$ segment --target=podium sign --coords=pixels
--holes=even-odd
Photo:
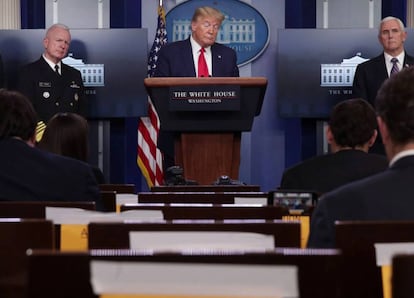
[[[242,131],[251,131],[254,117],[260,114],[267,83],[267,79],[263,77],[213,77],[205,78],[183,77],[165,77],[163,78],[144,78],[144,84],[153,102],[159,116],[162,130],[176,132],[175,145],[175,164],[183,167],[185,179],[196,180],[199,184],[206,185],[212,184],[219,176],[226,175],[235,180],[238,180],[240,159],[240,140]]]
[[[223,132],[250,131],[252,127],[254,117],[260,114],[262,104],[267,84],[267,79],[262,77],[217,77],[201,78],[189,77],[187,78],[166,77],[162,78],[148,78],[144,79],[144,85],[155,106],[161,122],[161,129],[165,131],[184,132]],[[170,90],[187,90],[201,88],[205,88],[202,90],[225,90],[230,86],[239,86],[240,90],[240,109],[236,111],[217,111],[214,104],[208,105],[202,110],[198,110],[197,105],[190,105],[194,108],[183,111],[175,111],[170,109],[170,105],[171,97]]]
[[[188,111],[192,112],[197,111],[240,111],[240,86],[236,85],[227,85],[211,86],[207,85],[205,86],[175,86],[170,88],[170,111]]]

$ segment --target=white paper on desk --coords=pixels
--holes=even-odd
[[[237,204],[254,204],[267,205],[267,198],[265,197],[234,197],[234,203]]]
[[[138,195],[136,194],[118,194],[117,192],[116,197],[116,205],[119,206],[123,205],[124,204],[134,203],[138,203]]]
[[[377,266],[383,266],[392,265],[392,259],[394,255],[399,254],[414,253],[414,243],[412,242],[403,242],[399,243],[375,243],[374,245],[376,253],[376,258]]]
[[[209,231],[133,231],[129,232],[130,248],[138,250],[200,250],[204,251],[213,250],[254,250],[258,249],[265,250],[273,250],[275,246],[274,237],[271,235],[266,235],[258,233],[246,232]]]
[[[95,260],[90,262],[91,276],[91,283],[95,294],[133,294],[156,295],[176,295],[201,297],[202,296],[255,297],[285,297],[294,298],[299,297],[297,270],[296,266],[282,265],[203,264],[163,263],[135,262],[122,262]]]
[[[163,214],[161,210],[133,210],[125,212],[120,213],[112,212],[108,213],[97,211],[87,210],[78,208],[56,207],[46,207],[46,219],[51,220],[56,224],[88,224],[91,222],[122,222],[126,220],[149,221],[158,221],[163,220]]]

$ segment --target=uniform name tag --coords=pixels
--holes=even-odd
[[[39,82],[39,87],[51,87],[51,85],[52,87],[51,82]]]
[[[73,80],[70,86],[70,88],[74,88],[79,89],[80,87],[81,86],[77,85]]]

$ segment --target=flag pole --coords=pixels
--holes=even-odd
[[[157,146],[158,142],[160,126],[159,118],[156,109],[148,95],[148,116],[144,117],[141,117],[138,126],[137,162],[140,170],[150,188],[153,186],[163,185],[163,154]],[[167,43],[167,36],[165,20],[165,15],[162,0],[158,0],[159,4],[157,11],[158,17],[156,33],[148,58],[148,77],[152,77],[155,69],[159,49]]]

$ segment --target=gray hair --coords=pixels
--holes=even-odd
[[[48,36],[49,32],[57,28],[64,29],[62,30],[70,31],[69,27],[63,24],[59,23],[56,23],[52,25],[47,29],[45,37],[46,36]]]
[[[383,18],[380,23],[378,29],[378,35],[381,35],[381,29],[383,24],[388,21],[394,20],[398,23],[401,30],[401,31],[405,31],[405,27],[403,22],[398,18],[393,16],[388,16],[384,18]]]

